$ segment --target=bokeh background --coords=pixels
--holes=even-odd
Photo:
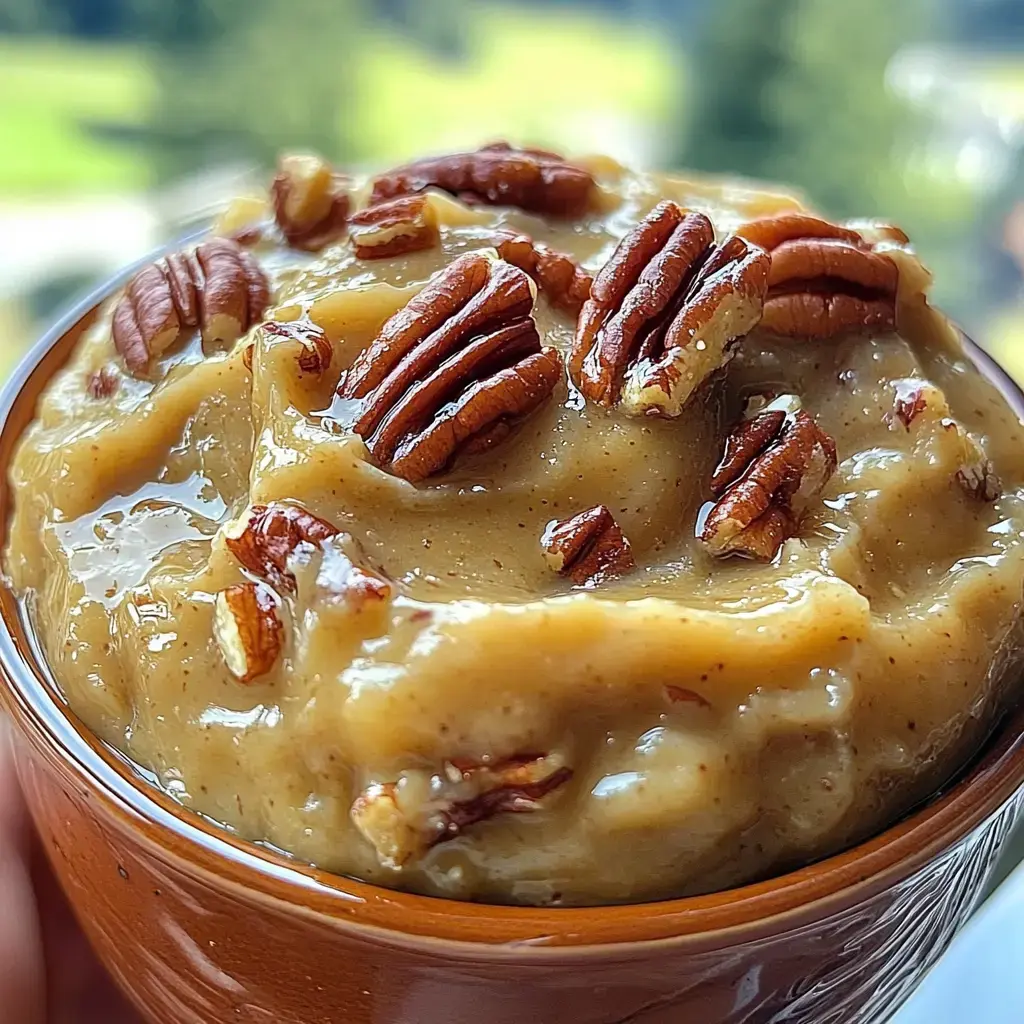
[[[635,163],[738,173],[793,182],[835,216],[875,214],[903,224],[936,274],[938,299],[1024,380],[1024,0],[328,0],[0,0],[0,379],[60,304],[99,277],[146,252],[261,174],[280,147],[315,148],[343,163],[371,164],[504,136],[573,151],[603,150]]]

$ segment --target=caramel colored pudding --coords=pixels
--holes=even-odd
[[[710,891],[766,876],[840,849],[880,829],[945,783],[970,757],[1011,695],[1021,656],[1020,610],[1024,568],[1024,439],[1018,418],[963,354],[956,333],[924,300],[928,277],[899,230],[871,223],[829,225],[787,196],[724,182],[635,174],[603,158],[568,163],[549,153],[496,148],[414,164],[363,183],[309,159],[284,159],[269,199],[238,201],[199,247],[144,269],[111,302],[47,392],[11,472],[17,510],[6,560],[60,687],[78,716],[183,803],[238,833],[338,873],[444,897],[546,904],[612,903]]]

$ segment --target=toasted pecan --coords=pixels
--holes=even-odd
[[[565,161],[562,157],[545,151],[514,148],[505,143],[496,143],[473,152],[460,153],[421,160],[392,170],[378,177],[374,182],[370,200],[371,204],[436,187],[467,201],[519,207],[526,210],[561,217],[575,217],[584,213],[590,204],[595,182],[590,173]]]
[[[508,231],[498,235],[497,250],[502,259],[520,268],[535,280],[540,291],[554,305],[568,312],[573,316],[578,316],[584,302],[590,297],[593,280],[590,274],[585,271],[568,255],[551,249],[544,245],[533,241],[529,236]]]
[[[353,215],[349,221],[349,233],[357,256],[361,259],[376,259],[396,256],[435,247],[440,243],[440,233],[436,213],[429,197],[421,194],[401,197],[369,207]]]
[[[490,447],[508,434],[514,423],[531,412],[550,395],[561,373],[561,362],[555,349],[542,349],[532,314],[535,288],[521,270],[483,254],[469,253],[454,261],[384,325],[376,340],[361,353],[342,380],[338,391],[342,398],[363,400],[351,428],[362,437],[378,465],[408,480],[417,482],[445,469],[458,455]]]
[[[602,405],[620,404],[626,413],[677,416],[702,383],[730,360],[733,343],[751,329],[760,317],[768,270],[766,253],[734,235],[716,246],[713,225],[703,213],[687,212],[671,201],[663,201],[625,237],[594,281],[590,297],[580,312],[569,369],[584,397]]]
[[[173,253],[144,267],[131,278],[113,311],[112,334],[115,346],[131,373],[145,373],[153,359],[171,347],[186,330],[199,328],[204,342],[227,344],[237,339],[261,317],[269,301],[268,285],[264,274],[251,254],[229,239],[210,238],[189,251]]]
[[[769,406],[752,418],[739,423],[727,439],[722,459],[711,478],[711,490],[715,500],[698,534],[710,552],[718,556],[737,554],[764,561],[772,559],[785,539],[798,531],[802,514],[834,473],[837,463],[835,443],[806,412],[798,408],[786,410]]]
[[[308,154],[289,154],[281,157],[270,190],[276,221],[287,242],[294,248],[315,252],[344,235],[351,201],[349,179],[338,173],[320,157]]]
[[[790,213],[749,222],[738,229],[738,234],[769,251],[772,259],[761,326],[775,333],[788,336],[821,339],[852,331],[889,330],[895,327],[898,272],[895,262],[883,252],[875,252],[869,242],[854,227],[837,225],[810,215]]]
[[[598,505],[565,520],[552,520],[547,526],[541,538],[541,546],[545,559],[553,570],[568,577],[578,586],[593,587],[610,578],[625,574],[636,567],[630,545],[609,509],[603,505]]]

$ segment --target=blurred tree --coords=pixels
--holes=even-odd
[[[708,170],[726,170],[796,184],[832,213],[847,216],[867,210],[894,216],[902,211],[905,191],[893,149],[911,127],[911,116],[885,86],[885,68],[898,46],[912,36],[926,0],[861,0],[856,4],[835,3],[830,0],[721,0],[707,9],[707,20],[693,46],[691,82],[694,104],[690,129],[682,156],[686,163]]]
[[[309,147],[339,160],[351,154],[346,119],[351,84],[346,57],[358,44],[363,9],[359,0],[194,0],[167,4],[162,0],[142,0],[149,6],[144,20],[146,35],[161,43],[158,63],[159,99],[151,114],[151,141],[159,175],[168,177],[218,163],[240,161],[269,164],[280,149]]]

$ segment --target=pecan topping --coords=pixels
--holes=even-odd
[[[269,672],[276,662],[283,644],[283,626],[278,614],[278,599],[270,588],[260,583],[246,582],[226,588],[218,593],[215,602],[214,636],[228,668],[239,681],[247,683]]]
[[[262,315],[269,301],[268,282],[253,257],[230,239],[213,238],[199,244],[193,251],[175,253],[142,268],[128,283],[114,310],[112,324],[113,341],[129,370],[135,373],[146,371],[152,359],[171,347],[185,330],[199,328],[204,342],[229,344],[246,332]]]
[[[696,705],[702,708],[708,709],[712,707],[711,703],[696,691],[673,684],[665,684],[664,688],[666,696],[670,703],[687,703]]]
[[[349,180],[334,171],[330,165],[317,156],[304,154],[285,155],[279,160],[277,172],[271,186],[271,196],[277,223],[286,240],[292,247],[315,252],[344,234],[350,205]]]
[[[431,790],[437,797],[419,805],[405,794],[400,783],[392,782],[370,785],[353,803],[350,816],[358,830],[374,847],[382,865],[396,870],[438,844],[455,838],[472,826],[500,814],[533,812],[541,809],[541,801],[572,778],[573,772],[558,756],[531,753],[513,757],[497,763],[452,761],[446,764],[443,776],[435,776]]]
[[[852,228],[839,226],[806,214],[787,214],[750,222],[737,230],[740,235],[771,252],[771,266],[761,326],[781,335],[821,339],[852,331],[890,330],[895,327],[898,268],[886,254],[874,251],[861,234]]]
[[[426,159],[394,169],[374,181],[370,205],[399,196],[417,193],[433,186],[450,193],[465,201],[512,206],[539,213],[564,217],[577,217],[587,210],[595,183],[592,175],[584,169],[571,165],[558,155],[538,150],[516,149],[505,143],[496,143],[476,151]]]
[[[228,526],[224,532],[225,545],[246,570],[285,593],[295,592],[296,580],[290,564],[294,558],[308,556],[320,548],[325,557],[319,571],[318,585],[330,593],[351,598],[357,605],[365,597],[390,597],[391,585],[373,571],[357,566],[328,544],[333,538],[348,537],[330,523],[316,516],[300,505],[288,503],[251,506],[241,518]]]
[[[349,554],[339,546],[326,541],[322,546],[324,556],[317,577],[317,587],[319,592],[327,596],[330,601],[340,601],[352,609],[358,610],[391,599],[393,591],[391,584],[380,576],[354,563]]]
[[[607,579],[627,573],[636,567],[629,543],[607,507],[598,505],[566,520],[551,520],[541,537],[541,544],[546,561],[553,570],[568,577],[578,586],[593,587]]]
[[[886,417],[890,422],[894,419],[899,421],[908,432],[912,424],[925,410],[929,404],[929,393],[938,391],[926,382],[911,378],[904,378],[893,382],[895,396],[892,414]],[[945,400],[938,394],[942,407],[945,407]]]
[[[1002,483],[991,460],[987,457],[980,443],[958,424],[950,420],[946,420],[943,425],[958,430],[964,441],[965,456],[956,474],[957,481],[968,495],[980,501],[993,502],[1002,495]]]
[[[529,236],[508,232],[501,235],[496,248],[502,259],[518,267],[529,275],[552,304],[565,310],[573,316],[578,316],[584,302],[590,297],[593,280],[590,274],[582,270],[570,256],[534,242]]]
[[[86,386],[87,393],[90,397],[99,400],[111,397],[119,388],[119,379],[113,367],[109,366],[104,366],[90,374],[87,379]]]
[[[621,241],[608,263],[597,276],[579,318],[570,364],[573,377],[586,399],[608,406],[618,402],[630,414],[655,413],[677,417],[693,393],[713,372],[728,363],[733,343],[755,326],[761,314],[769,262],[765,253],[734,236],[715,246],[713,225],[704,214],[683,211],[677,204],[664,200]]]
[[[370,207],[355,214],[350,218],[349,229],[356,255],[361,259],[375,259],[395,256],[431,248],[440,244],[440,234],[435,209],[426,195],[414,195],[399,198]]]
[[[296,361],[300,372],[322,377],[330,367],[333,357],[333,347],[322,327],[311,320],[304,319],[293,321],[279,321],[269,320],[263,323],[261,329],[265,334],[284,339],[297,347]],[[247,369],[252,370],[254,343],[247,345],[243,353],[243,362]]]
[[[555,349],[542,349],[531,313],[534,301],[533,283],[520,269],[482,254],[468,254],[454,261],[384,325],[375,341],[359,355],[338,388],[341,398],[363,400],[351,429],[362,436],[378,465],[414,483],[445,469],[457,455],[488,448],[509,434],[514,422],[529,414],[549,396],[561,374],[561,362]]]
[[[803,511],[822,490],[837,466],[835,443],[804,410],[788,411],[770,406],[752,418],[741,422],[728,437],[722,459],[712,477],[711,488],[715,500],[698,535],[713,555],[722,556],[735,553],[759,560],[771,561],[786,538],[796,534]]]

